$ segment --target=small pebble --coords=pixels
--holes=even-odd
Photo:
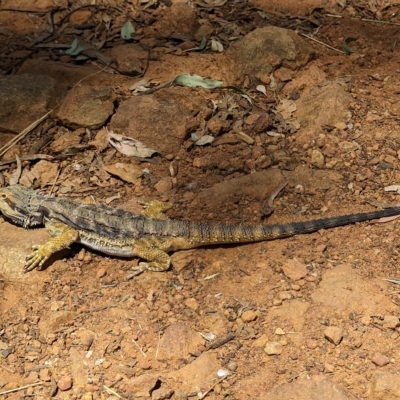
[[[268,355],[279,355],[282,353],[283,349],[282,345],[278,342],[268,342],[265,347],[264,350]]]
[[[245,310],[241,316],[241,319],[245,322],[249,322],[254,321],[257,317],[257,313],[252,310],[247,310],[246,312]]]
[[[194,298],[189,298],[185,300],[184,303],[187,307],[195,311],[199,308],[199,304],[197,300]]]
[[[383,326],[384,328],[391,329],[397,329],[395,328],[399,326],[399,318],[395,316],[391,315],[386,315],[385,317],[384,315]]]
[[[59,381],[57,382],[57,386],[61,391],[65,391],[71,389],[72,385],[72,377],[67,375],[62,377],[61,377]]]
[[[227,368],[231,371],[236,371],[238,367],[238,364],[236,362],[232,361],[231,361],[227,364]]]
[[[335,369],[333,365],[328,363],[325,363],[324,366],[324,372],[327,373],[333,373]]]
[[[277,366],[276,369],[276,373],[279,374],[284,374],[286,373],[286,369],[282,367]]]
[[[255,340],[254,341],[252,346],[255,347],[264,347],[268,341],[268,339],[267,335],[263,334],[260,337]]]
[[[386,365],[390,362],[390,359],[386,356],[380,353],[376,353],[372,356],[371,360],[374,364],[380,367],[382,367]]]
[[[314,339],[307,339],[306,344],[307,348],[310,349],[314,349],[318,347],[318,341]]]
[[[77,258],[79,261],[83,261],[85,256],[86,251],[83,247],[78,254],[77,257]]]
[[[105,268],[99,268],[96,273],[96,277],[99,279],[103,277],[107,274],[107,272]]]
[[[324,337],[331,342],[336,345],[338,345],[341,341],[343,337],[343,331],[341,328],[333,326],[329,326],[331,327],[327,327],[324,332]]]
[[[283,292],[279,292],[278,296],[280,300],[288,300],[292,299],[292,296],[290,292],[286,291],[281,291]]]

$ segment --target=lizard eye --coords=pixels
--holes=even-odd
[[[8,196],[4,193],[3,193],[0,195],[1,199],[6,199],[7,197]]]

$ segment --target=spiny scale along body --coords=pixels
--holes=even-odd
[[[44,224],[53,237],[43,245],[34,246],[33,251],[27,258],[24,270],[30,271],[37,267],[39,270],[50,256],[60,250],[68,247],[75,242],[84,244],[88,247],[109,255],[124,257],[139,257],[147,261],[139,263],[136,269],[137,274],[145,270],[158,271],[168,270],[170,263],[168,252],[183,249],[188,249],[206,245],[263,241],[287,237],[379,218],[400,215],[400,206],[371,212],[361,213],[294,223],[269,225],[245,225],[168,219],[162,212],[171,207],[170,203],[151,202],[143,215],[101,205],[81,203],[64,198],[43,195],[37,191],[18,185],[0,189],[0,210],[4,216],[27,228]]]

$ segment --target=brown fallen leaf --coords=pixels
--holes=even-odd
[[[110,144],[123,154],[129,156],[141,157],[143,158],[150,157],[158,151],[147,147],[141,142],[135,139],[114,133],[111,129],[108,133],[107,138]]]

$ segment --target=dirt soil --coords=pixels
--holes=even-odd
[[[239,223],[284,223],[373,210],[399,203],[399,170],[400,16],[398,6],[375,3],[334,3],[299,14],[289,10],[262,9],[244,1],[158,1],[108,2],[78,7],[76,2],[13,2],[2,0],[0,11],[0,104],[0,146],[20,137],[16,144],[0,149],[1,186],[17,183],[78,201],[88,200],[141,213],[141,203],[156,200],[173,202],[168,218]],[[26,230],[5,220],[0,225],[0,397],[6,399],[291,399],[400,399],[400,322],[398,222],[362,223],[270,242],[207,247],[172,253],[172,267],[166,272],[147,272],[132,278],[130,269],[141,260],[106,256],[77,245],[52,257],[43,269],[23,274],[24,260],[33,244],[41,244],[50,238],[45,229]],[[211,79],[211,88],[171,82],[185,72]],[[135,29],[121,39],[121,29],[128,20]],[[16,135],[42,117],[38,123],[21,136]]]

